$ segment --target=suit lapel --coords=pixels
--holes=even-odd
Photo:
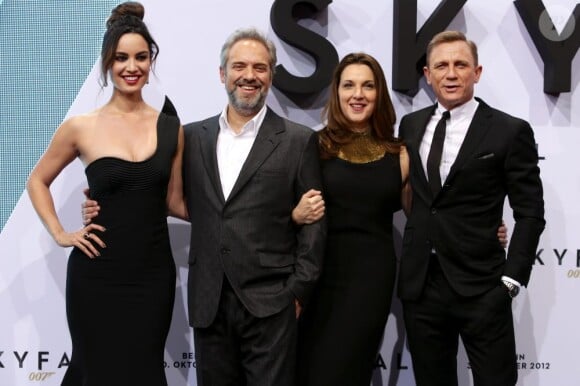
[[[203,129],[201,132],[200,145],[201,156],[210,181],[216,192],[222,204],[226,201],[225,200],[221,184],[217,162],[217,154],[216,149],[219,130],[219,116],[216,116],[207,123],[203,125]]]
[[[418,112],[412,125],[418,129],[413,130],[414,135],[412,138],[411,149],[408,148],[411,164],[414,165],[413,169],[416,174],[418,182],[418,186],[413,186],[413,188],[418,194],[422,195],[424,199],[428,201],[432,199],[432,194],[423,166],[420,154],[420,148],[423,137],[430,119],[434,112],[436,105],[433,105],[433,107],[424,109]]]
[[[267,112],[261,127],[259,129],[258,134],[246,160],[227,200],[229,202],[241,190],[254,174],[257,170],[278,145],[280,141],[279,133],[286,131],[280,118],[268,108]]]
[[[462,167],[469,158],[474,154],[477,147],[486,134],[490,126],[490,121],[492,113],[491,108],[482,101],[478,99],[479,105],[468,129],[465,137],[455,161],[452,166],[448,175],[446,181],[451,181],[454,176]]]

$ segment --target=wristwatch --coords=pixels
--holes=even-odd
[[[504,285],[507,290],[509,295],[511,298],[515,298],[518,294],[520,289],[519,286],[515,285],[515,284],[508,281],[502,280],[503,285]]]

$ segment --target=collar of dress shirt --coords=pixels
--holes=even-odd
[[[477,109],[479,103],[473,96],[470,100],[465,103],[450,110],[449,109],[450,115],[449,121],[461,120],[468,117],[470,122],[473,117]],[[438,102],[434,115],[435,115],[434,119],[439,120],[445,110]]]
[[[227,119],[227,113],[229,105],[224,108],[219,118],[219,122],[220,130],[225,130],[229,131],[232,136],[238,136],[246,134],[246,133],[251,135],[256,136],[265,118],[267,110],[266,104],[265,104],[256,115],[243,126],[241,131],[237,134],[231,127]]]

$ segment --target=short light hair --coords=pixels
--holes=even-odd
[[[476,44],[472,41],[466,38],[465,34],[459,31],[453,31],[444,31],[437,34],[432,38],[427,47],[426,54],[426,65],[429,66],[429,60],[433,49],[437,46],[444,43],[450,43],[458,41],[463,41],[468,45],[473,57],[475,66],[478,66],[478,52]]]
[[[270,59],[269,63],[272,74],[274,76],[277,60],[276,47],[272,41],[267,38],[264,34],[255,28],[251,27],[251,28],[238,29],[229,36],[222,47],[220,55],[220,67],[225,70],[226,68],[228,58],[231,47],[236,43],[242,40],[251,40],[256,41],[264,45],[269,53]]]

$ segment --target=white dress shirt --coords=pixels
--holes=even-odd
[[[479,104],[473,97],[471,100],[460,106],[450,110],[450,117],[446,123],[446,129],[441,161],[440,168],[440,172],[442,184],[444,184],[445,180],[448,175],[452,165],[456,159],[469,127],[472,121]],[[439,104],[427,125],[419,150],[425,175],[427,175],[427,160],[434,134],[435,128],[445,110]]]
[[[216,148],[218,168],[223,193],[225,198],[228,198],[253,145],[266,114],[267,108],[265,104],[260,111],[249,121],[244,125],[239,133],[236,133],[231,127],[227,119],[227,112],[228,106],[223,110],[219,118],[219,124],[220,130],[218,136]]]

